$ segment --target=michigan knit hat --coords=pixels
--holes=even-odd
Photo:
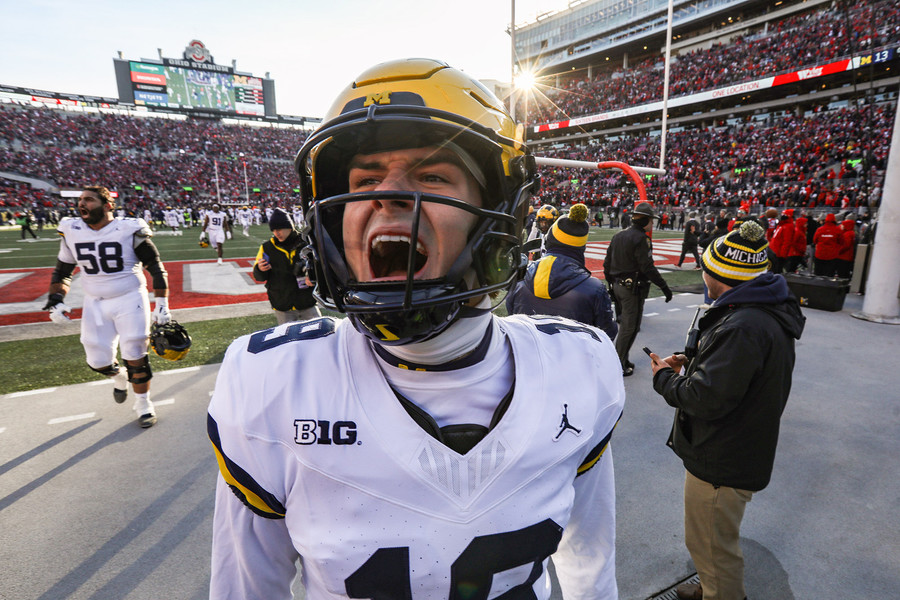
[[[701,258],[701,265],[704,271],[715,279],[733,287],[761,275],[767,270],[769,263],[767,252],[768,244],[765,235],[765,230],[755,221],[745,221],[740,227],[721,237],[714,240],[708,245]]]
[[[269,226],[270,230],[283,229],[293,229],[294,226],[293,222],[287,212],[279,208],[273,209],[273,211],[269,219]]]
[[[549,248],[553,243],[577,248],[582,248],[587,244],[589,229],[588,219],[589,211],[585,205],[579,203],[571,206],[567,215],[558,219],[549,230],[545,243]]]

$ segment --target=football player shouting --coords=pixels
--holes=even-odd
[[[44,310],[48,310],[52,321],[59,323],[68,321],[70,309],[63,301],[69,290],[74,269],[78,265],[84,293],[84,303],[81,324],[81,339],[88,365],[94,370],[114,379],[114,400],[121,404],[127,399],[127,382],[131,383],[135,395],[134,408],[142,428],[150,427],[158,421],[149,391],[152,374],[148,356],[148,340],[151,318],[144,268],[151,274],[155,298],[152,322],[164,325],[171,320],[168,304],[168,279],[156,247],[150,239],[152,231],[142,218],[117,218],[113,216],[115,202],[108,189],[101,186],[89,186],[84,188],[77,205],[80,217],[68,217],[61,220],[58,231],[62,239]],[[117,347],[120,351],[126,368],[121,369],[117,361]]]
[[[280,326],[237,339],[226,353],[209,409],[208,430],[221,471],[217,489],[212,553],[211,598],[289,598],[298,559],[308,599],[549,598],[547,563],[552,556],[565,598],[616,599],[614,481],[609,439],[624,407],[623,379],[613,344],[601,330],[561,318],[495,317],[491,311],[525,268],[520,239],[529,199],[539,183],[534,161],[502,103],[473,78],[436,60],[412,59],[380,64],[363,73],[337,98],[322,127],[306,141],[296,158],[319,303],[348,315],[346,320],[323,318]]]

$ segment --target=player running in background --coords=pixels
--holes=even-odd
[[[216,249],[218,258],[217,263],[223,265],[223,248],[226,238],[231,240],[231,226],[229,218],[227,214],[220,211],[219,203],[214,203],[211,210],[206,214],[200,236],[201,241],[209,237],[210,243],[214,245]]]
[[[149,390],[152,374],[148,357],[148,338],[151,320],[162,325],[169,322],[167,275],[156,247],[150,239],[152,233],[146,222],[139,218],[113,218],[114,201],[107,188],[99,186],[85,187],[78,202],[80,218],[66,217],[59,223],[58,231],[62,238],[56,266],[52,274],[48,300],[43,309],[50,311],[50,319],[58,323],[69,321],[70,308],[64,304],[64,297],[69,290],[74,269],[80,267],[80,279],[84,292],[84,304],[81,322],[81,341],[85,350],[88,365],[95,371],[114,379],[114,400],[122,404],[127,398],[127,383],[131,382],[135,397],[134,408],[141,426],[146,428],[156,424],[157,418]],[[151,314],[143,268],[151,274],[156,306]],[[116,359],[118,345],[126,369],[121,369]]]
[[[241,225],[243,234],[245,237],[249,237],[249,229],[252,219],[252,214],[249,207],[243,206],[237,210],[236,219],[237,223]]]
[[[165,225],[171,228],[173,235],[181,235],[180,226],[178,218],[178,209],[168,206],[167,206],[163,212]]]
[[[619,361],[607,335],[594,328],[561,317],[497,317],[490,311],[524,268],[521,241],[525,212],[538,180],[534,161],[502,103],[475,79],[436,60],[413,59],[381,64],[363,73],[335,102],[322,127],[305,142],[296,159],[320,301],[348,315],[348,319],[321,318],[277,327],[237,339],[227,351],[209,408],[208,428],[222,473],[218,481],[212,549],[211,598],[288,598],[299,557],[307,598],[549,598],[548,558],[552,555],[564,598],[617,599],[614,558],[615,497],[610,437],[623,409],[624,389]]]

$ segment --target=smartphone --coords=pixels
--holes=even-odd
[[[262,256],[263,260],[264,260],[267,262],[269,262],[269,256],[266,254],[268,253],[263,253]]]
[[[652,351],[646,346],[642,348],[642,349],[649,357]]]

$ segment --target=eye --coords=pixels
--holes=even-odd
[[[450,183],[450,179],[447,177],[441,174],[433,172],[429,172],[424,174],[420,177],[421,181],[428,183]]]
[[[375,187],[381,182],[381,178],[367,174],[359,174],[350,178],[350,190],[353,191],[359,190],[365,188]]]

